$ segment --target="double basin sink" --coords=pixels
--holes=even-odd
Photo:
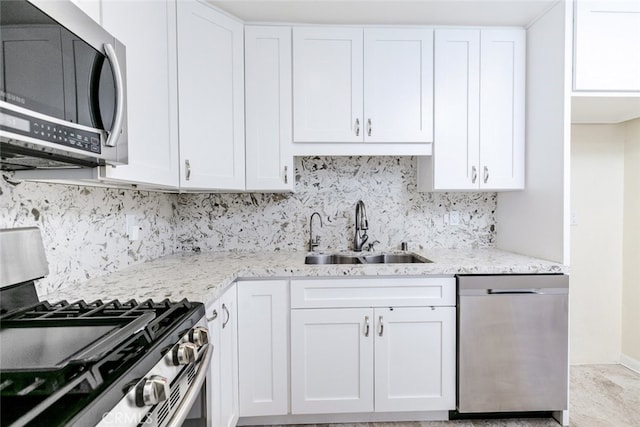
[[[417,263],[430,263],[433,261],[412,253],[380,253],[376,254],[311,254],[306,256],[305,260],[305,264],[325,265],[338,264],[394,264]]]

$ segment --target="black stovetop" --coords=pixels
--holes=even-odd
[[[71,303],[64,301],[55,303],[39,302],[26,307],[12,310],[0,317],[0,395],[2,409],[0,423],[4,426],[33,417],[29,425],[95,425],[102,415],[117,403],[137,380],[148,372],[163,356],[166,351],[204,315],[204,307],[201,303],[160,301],[149,300],[139,303],[134,300],[123,302],[117,300],[106,302],[98,300],[90,303],[79,301]]]

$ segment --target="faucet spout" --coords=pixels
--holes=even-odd
[[[317,234],[314,238],[313,229],[313,220],[315,216],[317,216],[319,221],[320,221],[320,226],[323,227],[322,220],[320,214],[317,212],[313,212],[313,213],[310,218],[309,227],[310,234],[309,245],[309,251],[312,252],[319,246],[320,240],[320,236],[318,235]]]
[[[353,250],[357,252],[362,251],[362,247],[368,239],[367,231],[368,229],[368,221],[365,206],[363,201],[359,200],[356,205],[355,216],[355,227],[354,246]]]

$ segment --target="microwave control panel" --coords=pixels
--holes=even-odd
[[[0,108],[0,129],[39,140],[43,140],[52,143],[66,146],[80,150],[97,154],[101,154],[101,134],[98,132],[94,132],[76,128],[62,124],[36,118],[20,113]]]

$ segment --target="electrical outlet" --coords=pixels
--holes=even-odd
[[[456,226],[460,224],[460,215],[459,211],[452,210],[449,214],[449,224],[452,226]]]
[[[572,226],[576,226],[578,225],[577,212],[575,211],[571,211],[570,216],[570,225]]]
[[[136,218],[135,214],[125,214],[126,231],[125,231],[130,241],[135,241],[139,239],[139,235],[140,227],[136,223]]]

